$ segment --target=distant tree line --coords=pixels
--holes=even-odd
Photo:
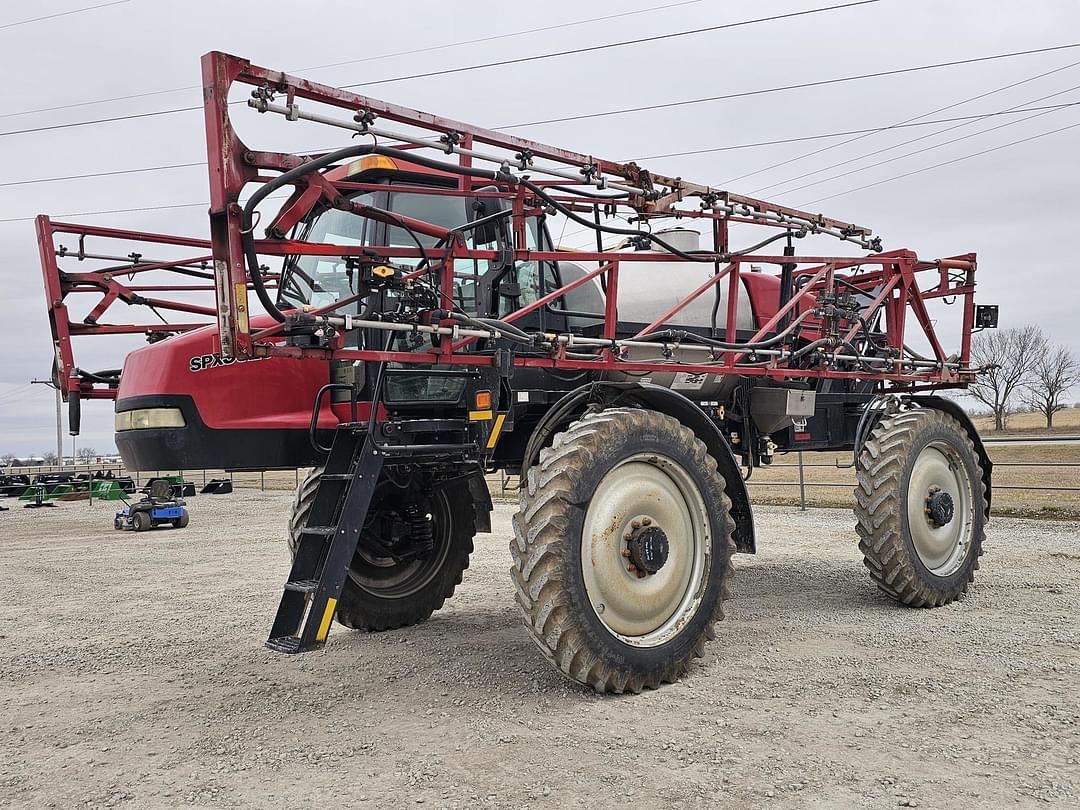
[[[1021,407],[1043,414],[1048,429],[1053,427],[1054,414],[1068,407],[1066,397],[1071,389],[1080,383],[1080,359],[1066,346],[1050,342],[1037,325],[987,331],[977,334],[972,340],[971,365],[982,369],[977,381],[971,384],[967,393],[989,408],[994,417],[996,431],[1006,429],[1009,416]]]
[[[28,457],[21,457],[9,452],[0,454],[0,463],[7,467],[32,466],[39,464],[47,466],[57,466],[62,462],[54,451],[45,451],[39,455]],[[95,447],[82,447],[77,450],[77,459],[85,464],[93,463],[100,455]]]

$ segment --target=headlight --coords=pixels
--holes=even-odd
[[[115,413],[115,431],[120,432],[135,429],[184,427],[186,423],[181,410],[177,408],[146,408]]]

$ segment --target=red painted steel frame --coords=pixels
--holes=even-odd
[[[409,353],[340,348],[296,348],[268,339],[281,333],[278,325],[252,333],[249,327],[249,280],[243,248],[241,193],[317,156],[249,149],[233,128],[229,92],[236,83],[255,88],[253,106],[265,113],[269,94],[284,95],[286,106],[268,110],[296,121],[300,99],[344,111],[349,116],[320,122],[357,131],[355,121],[388,121],[436,136],[465,150],[491,147],[545,192],[575,211],[591,215],[594,203],[568,188],[592,177],[643,190],[601,202],[641,219],[680,217],[711,220],[713,248],[701,258],[716,263],[717,273],[635,336],[640,339],[664,329],[665,322],[721,283],[728,283],[728,305],[721,331],[728,343],[736,339],[737,293],[748,265],[794,266],[797,291],[784,307],[762,319],[754,341],[775,333],[789,315],[815,310],[803,326],[805,338],[830,340],[817,354],[794,363],[791,358],[716,348],[702,355],[703,362],[681,365],[696,372],[792,378],[832,377],[877,380],[892,391],[964,385],[975,377],[968,363],[974,312],[975,254],[922,262],[913,251],[899,250],[854,257],[730,253],[728,226],[734,222],[779,229],[777,234],[820,231],[869,245],[870,229],[652,172],[634,164],[609,161],[398,106],[259,67],[239,58],[215,52],[202,57],[204,104],[210,188],[210,241],[39,221],[38,238],[60,371],[71,387],[93,397],[110,395],[73,375],[72,335],[152,331],[157,324],[101,324],[96,322],[117,299],[134,304],[139,290],[104,271],[75,278],[59,271],[53,235],[59,233],[127,239],[199,249],[201,254],[184,262],[155,263],[154,269],[171,270],[212,257],[216,297],[215,309],[153,298],[156,307],[216,317],[222,355],[244,357],[267,356],[384,360],[410,364],[489,365],[492,357],[468,350],[475,339],[444,340],[437,350]],[[673,254],[630,251],[567,251],[527,249],[526,220],[543,215],[545,203],[521,183],[500,181],[495,192],[473,190],[482,182],[462,175],[452,187],[407,186],[410,191],[444,195],[501,197],[511,203],[515,261],[597,261],[597,270],[502,318],[511,323],[597,278],[604,279],[608,296],[601,334],[612,344],[594,349],[597,359],[582,359],[582,351],[550,339],[548,357],[514,357],[515,365],[608,371],[671,372],[676,360],[627,361],[616,319],[620,265],[679,261]],[[420,251],[411,247],[343,246],[302,241],[284,235],[320,204],[379,219],[379,214],[350,201],[352,193],[382,186],[331,179],[331,169],[302,176],[254,245],[261,256],[375,256],[384,261],[420,257]],[[920,365],[898,358],[859,364],[836,358],[862,344],[863,325],[832,314],[819,302],[855,289],[873,302],[862,310],[867,318],[883,313],[886,343],[902,355],[910,315],[932,349],[933,359]],[[460,235],[414,219],[416,229],[435,238],[447,238],[445,246],[427,251],[432,262],[424,272],[448,296],[452,295],[455,259],[495,259],[494,250],[470,250]],[[959,353],[947,358],[925,304],[928,299],[959,298],[963,312]],[[103,294],[90,323],[72,324],[63,297],[86,288]],[[515,165],[539,158],[545,167],[582,174],[583,181],[543,178],[540,164]],[[457,154],[458,166],[473,166],[471,154]],[[178,324],[167,327],[178,332],[201,324]],[[348,302],[340,301],[315,313],[328,313]],[[399,149],[421,149],[415,142],[396,145]],[[189,288],[165,285],[164,289],[178,292]]]
[[[217,312],[210,294],[216,290],[212,280],[212,257],[209,240],[59,222],[42,215],[36,218],[35,225],[54,350],[57,378],[63,394],[78,392],[84,398],[116,399],[116,388],[79,375],[72,339],[91,335],[177,333],[212,325]],[[157,318],[151,321],[119,323],[101,322],[117,302],[134,307],[144,307]],[[81,321],[72,321],[66,297],[76,294],[100,295],[99,299]],[[156,248],[190,248],[195,254],[181,259],[158,261],[143,259],[140,250]],[[114,256],[97,253],[91,248],[103,243],[97,240],[107,240],[106,245],[122,244],[131,254]],[[201,321],[169,321],[162,312],[203,316]],[[168,274],[158,283],[134,283],[137,277],[147,273]],[[171,296],[175,294],[204,293],[205,304],[197,304]],[[77,238],[78,250],[70,250],[57,241],[65,234]],[[76,271],[67,266],[72,262],[77,264],[102,265]],[[193,277],[207,279],[203,284],[190,283]]]
[[[787,313],[798,313],[824,295],[856,289],[874,300],[866,313],[884,312],[887,344],[902,354],[909,311],[932,349],[935,365],[915,366],[899,357],[856,369],[832,361],[832,354],[848,354],[860,339],[861,324],[819,313],[811,323],[814,335],[834,337],[816,366],[788,365],[788,359],[730,351],[713,351],[704,362],[691,365],[695,371],[790,378],[821,377],[875,379],[903,389],[963,385],[974,377],[968,366],[974,299],[974,254],[927,262],[906,249],[857,257],[728,255],[728,223],[740,222],[792,230],[816,230],[774,220],[776,216],[793,216],[846,234],[869,235],[869,229],[668,177],[651,174],[636,165],[611,161],[480,128],[351,93],[250,64],[246,60],[215,52],[203,57],[204,95],[211,191],[212,242],[219,287],[218,314],[222,348],[241,356],[279,355],[318,358],[385,359],[403,363],[485,365],[491,358],[464,350],[475,340],[444,341],[440,349],[422,353],[297,348],[265,341],[281,331],[277,326],[252,335],[247,328],[247,274],[241,244],[239,195],[249,183],[266,180],[261,171],[283,171],[307,161],[307,156],[253,151],[235,134],[230,117],[229,90],[236,83],[285,96],[287,117],[295,120],[303,100],[389,121],[449,137],[467,149],[482,144],[502,149],[520,159],[522,154],[546,159],[550,165],[660,190],[655,197],[631,194],[628,199],[609,201],[643,218],[672,215],[713,218],[715,260],[726,266],[636,336],[640,338],[662,329],[666,321],[726,279],[730,293],[738,291],[744,266],[796,264],[795,278],[805,282],[792,299],[761,326],[753,340],[772,335]],[[673,255],[632,252],[562,252],[524,249],[524,219],[540,213],[536,196],[519,184],[500,184],[500,195],[512,202],[517,261],[597,261],[601,266],[588,277],[605,277],[608,298],[602,332],[606,339],[615,339],[620,262],[675,261]],[[278,227],[294,224],[319,203],[340,208],[345,193],[366,188],[364,184],[331,181],[316,173],[295,184],[295,192],[273,221]],[[671,370],[672,361],[625,362],[615,346],[598,350],[596,361],[566,357],[566,347],[553,344],[549,358],[516,357],[516,365],[647,372]],[[350,255],[374,252],[386,260],[420,255],[412,248],[349,248],[270,237],[255,241],[260,255]],[[955,358],[947,358],[925,306],[927,298],[960,297],[963,313],[961,348]],[[468,250],[459,238],[438,251],[431,273],[447,296],[452,291],[454,259],[493,258],[493,251]],[[551,195],[579,211],[591,211],[591,202],[566,191],[567,179],[537,180]],[[578,280],[503,318],[511,323],[553,301],[586,281]],[[725,333],[729,341],[735,338],[736,295],[730,294]],[[463,176],[454,189],[431,189],[436,194],[471,194],[472,182]],[[705,201],[699,209],[677,209],[676,204],[687,198]],[[922,290],[917,279],[929,275],[934,280]],[[468,156],[460,156],[460,166],[472,165]],[[426,228],[429,235],[447,236]]]

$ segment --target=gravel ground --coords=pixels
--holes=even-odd
[[[67,503],[57,509],[0,513],[0,707],[0,807],[608,807],[632,804],[643,807],[1020,807],[1080,803],[1080,526],[1074,523],[1001,519],[993,521],[977,590],[961,603],[933,611],[901,609],[878,593],[861,568],[849,511],[762,507],[758,512],[760,555],[738,557],[733,595],[721,633],[685,681],[634,697],[601,697],[570,683],[541,658],[521,624],[507,573],[511,507],[500,505],[456,597],[429,622],[407,630],[365,636],[336,627],[327,649],[295,658],[274,654],[261,647],[288,566],[282,531],[290,497],[279,493],[193,498],[189,529],[138,534],[111,531],[112,503]]]

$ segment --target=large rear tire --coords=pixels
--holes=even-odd
[[[430,555],[398,563],[390,558],[376,556],[365,550],[363,534],[338,601],[335,616],[339,623],[353,630],[380,631],[414,625],[427,619],[451,597],[469,565],[476,525],[473,499],[466,481],[460,480],[448,484],[435,491],[423,505],[431,516],[433,543]],[[314,499],[323,468],[314,468],[297,489],[288,526],[287,543],[294,554]],[[380,507],[374,502],[372,507],[376,512]]]
[[[731,506],[715,461],[694,433],[669,416],[654,411],[619,408],[586,415],[558,435],[527,474],[514,524],[512,580],[528,631],[543,654],[567,676],[600,692],[636,692],[681,678],[715,635],[714,622],[723,618],[722,607],[733,548]]]
[[[936,607],[950,603],[966,593],[980,564],[988,510],[984,481],[978,455],[964,427],[950,415],[930,408],[914,408],[883,418],[873,430],[858,458],[855,512],[859,545],[871,576],[880,589],[902,603],[913,607]]]

